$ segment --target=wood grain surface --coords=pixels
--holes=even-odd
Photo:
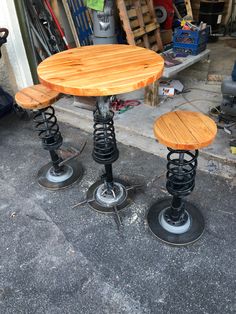
[[[37,109],[41,109],[47,107],[53,103],[55,102],[59,95],[59,93],[50,89],[46,87],[41,84],[37,84],[23,89],[16,93],[15,98],[16,103],[21,107],[25,109],[29,109],[32,110]]]
[[[159,142],[170,148],[174,149],[185,150],[194,150],[203,147],[207,146],[212,143],[217,133],[217,128],[215,122],[204,114],[198,112],[182,111],[174,111],[163,115],[155,121],[154,126],[154,133]]]
[[[139,89],[147,85],[152,83],[162,76],[164,64],[163,58],[153,51],[147,49],[134,46],[124,45],[98,45],[96,46],[85,46],[64,51],[50,57],[43,61],[38,67],[38,74],[41,83],[50,88],[63,93],[79,96],[106,96],[128,92]]]

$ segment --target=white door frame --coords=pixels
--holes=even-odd
[[[1,4],[0,15],[0,19],[1,27],[6,27],[9,31],[9,35],[7,40],[7,44],[5,45],[8,55],[15,77],[18,89],[21,89],[28,86],[32,85],[33,83],[32,77],[24,45],[17,16],[15,6],[13,0],[0,0]]]

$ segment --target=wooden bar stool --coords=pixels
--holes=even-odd
[[[192,192],[194,188],[197,165],[198,149],[207,146],[214,141],[217,131],[217,127],[213,120],[202,114],[197,112],[179,111],[175,111],[163,115],[154,122],[154,133],[159,142],[167,146],[169,152],[167,156],[167,181],[166,186],[167,190],[173,197],[164,198],[159,200],[150,207],[147,216],[147,221],[152,233],[164,242],[174,245],[183,245],[192,243],[199,239],[204,230],[204,220],[202,215],[198,208],[192,204],[184,201],[184,198]]]
[[[64,161],[60,156],[57,151],[61,146],[63,141],[56,118],[54,108],[51,106],[59,96],[59,93],[48,88],[40,84],[38,84],[23,89],[16,93],[15,98],[17,104],[22,108],[35,111],[34,118],[35,127],[38,133],[39,137],[42,141],[42,145],[44,149],[49,151],[51,157],[51,161],[40,169],[38,173],[38,181],[41,186],[51,190],[56,190],[68,187],[81,178],[83,173],[82,167],[75,158],[78,154],[71,157]]]

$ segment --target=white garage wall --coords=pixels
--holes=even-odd
[[[32,78],[26,54],[21,34],[16,12],[14,2],[13,0],[0,0],[0,27],[5,27],[9,29],[9,34],[7,43],[2,46],[2,59],[0,59],[0,85],[7,90],[13,94],[18,90],[22,88],[33,84]]]

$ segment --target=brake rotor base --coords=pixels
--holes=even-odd
[[[171,207],[172,198],[164,198],[154,203],[150,208],[147,214],[147,222],[149,227],[151,231],[156,237],[164,242],[172,245],[179,246],[185,245],[193,243],[199,239],[202,235],[205,228],[204,219],[201,213],[198,208],[189,202],[185,202],[185,217],[184,221],[175,222],[170,219],[166,213]]]
[[[69,187],[81,179],[83,174],[83,170],[82,166],[78,161],[77,159],[71,159],[66,162],[62,167],[62,171],[60,173],[56,173],[53,166],[52,162],[50,162],[42,167],[38,172],[38,183],[45,188],[51,190],[56,190],[63,189]]]
[[[102,180],[99,180],[92,185],[88,190],[87,195],[87,201],[90,207],[91,207],[97,211],[103,213],[114,213],[114,206],[118,212],[131,204],[133,200],[134,189],[129,189],[129,184],[122,180],[118,179],[114,179],[113,186],[113,193],[107,192],[106,190],[106,186]]]

